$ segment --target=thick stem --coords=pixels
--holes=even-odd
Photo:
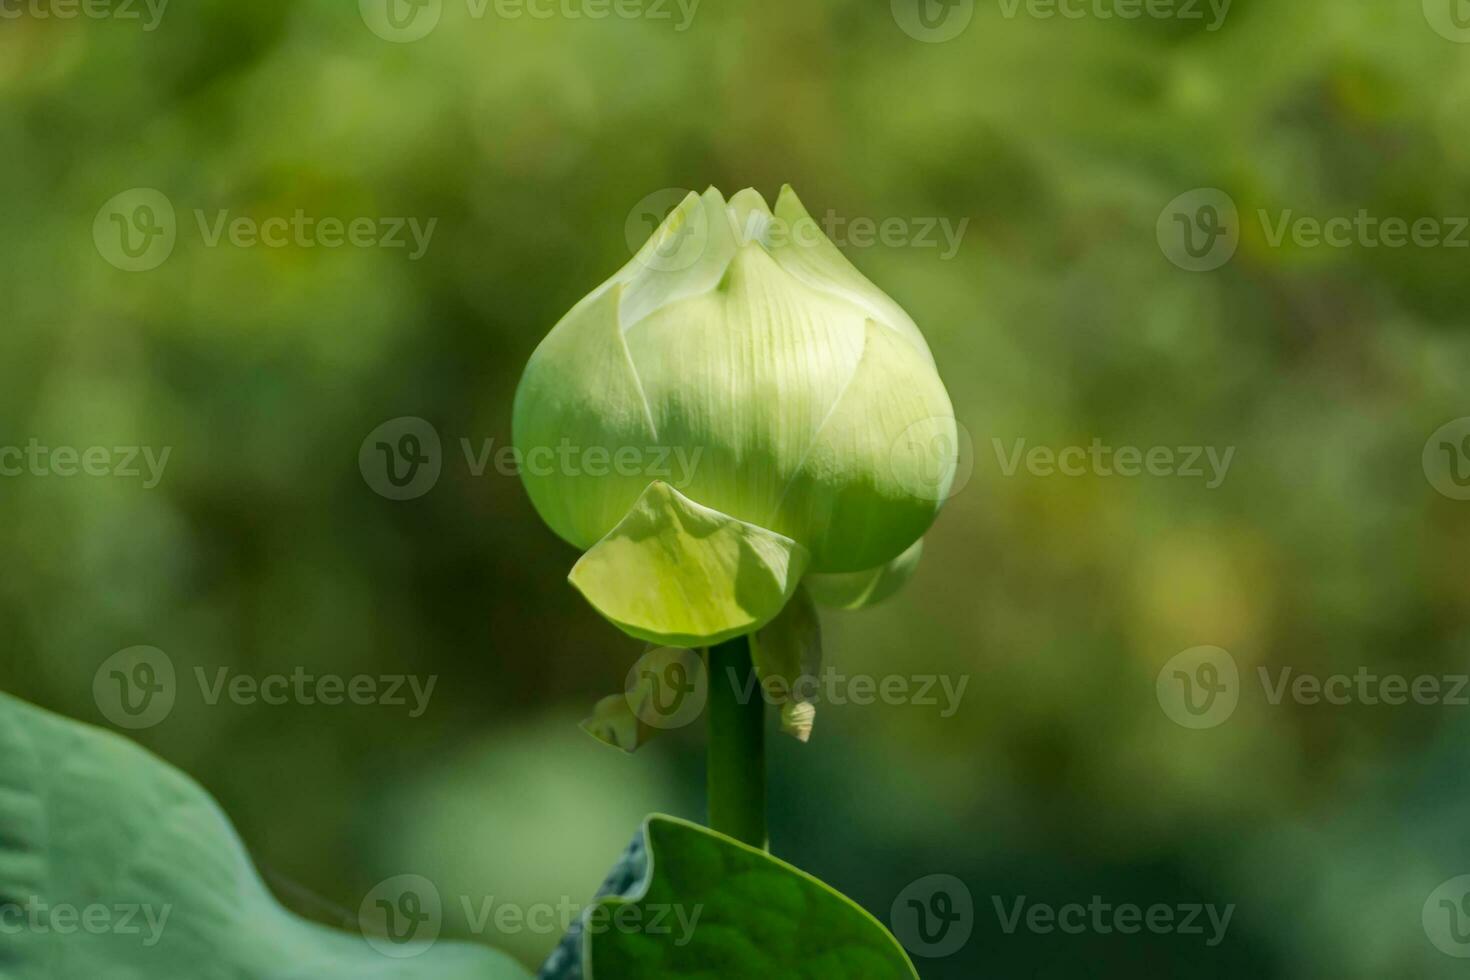
[[[768,844],[766,821],[765,704],[756,680],[747,637],[741,637],[708,649],[709,728],[708,775],[709,822],[712,829],[763,850]]]

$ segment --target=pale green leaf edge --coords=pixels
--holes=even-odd
[[[662,823],[715,840],[726,846],[744,851],[815,886],[821,892],[854,911],[891,944],[892,948],[909,968],[911,980],[920,980],[911,960],[901,944],[876,916],[848,897],[814,876],[762,850],[742,843],[694,822],[664,814],[652,814],[643,821],[640,832],[647,857],[647,867],[643,878],[627,894],[607,896],[594,903],[599,906],[618,906],[638,903],[645,899],[657,873],[658,857],[650,830],[655,823]],[[582,967],[584,980],[599,980],[593,973],[593,950],[597,936],[586,935],[582,950]],[[619,980],[614,977],[606,977],[601,980]]]
[[[173,980],[225,975],[243,980],[368,980],[530,980],[530,975],[508,955],[474,943],[436,941],[408,958],[389,958],[371,948],[363,937],[299,917],[279,904],[260,877],[233,825],[215,799],[187,774],[115,732],[62,716],[0,691],[0,745],[14,750],[0,770],[0,902],[35,897],[55,907],[129,904],[133,897],[155,898],[172,911],[158,945],[142,953],[129,942],[100,945],[94,941],[124,937],[32,932],[10,937],[0,956],[0,975],[7,980],[54,980],[56,967],[82,968],[82,975]],[[79,823],[59,827],[53,809],[104,821],[80,838],[122,841],[129,849],[94,848],[86,855],[59,856],[56,848],[78,840]],[[224,894],[188,893],[192,882],[213,877],[230,886]],[[148,824],[148,835],[126,834],[132,822]],[[133,792],[125,800],[106,797],[115,789]],[[89,862],[108,872],[112,880],[100,880]],[[168,856],[161,870],[144,859]],[[210,912],[229,916],[229,922],[210,921]],[[139,814],[123,804],[159,811]],[[201,964],[202,949],[213,959]],[[156,839],[173,830],[172,840]]]

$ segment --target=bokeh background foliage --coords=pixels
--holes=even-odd
[[[700,817],[701,737],[688,730],[625,759],[577,732],[576,718],[621,682],[639,650],[579,601],[562,580],[576,556],[537,520],[516,480],[466,469],[458,440],[506,442],[518,370],[561,312],[627,259],[626,215],[655,189],[795,185],[816,215],[971,219],[960,251],[878,246],[848,251],[923,327],[975,446],[974,476],[941,516],[911,588],[877,611],[826,617],[829,659],[847,672],[968,675],[967,699],[951,719],[919,706],[825,707],[812,745],[776,744],[774,847],[882,916],[916,874],[955,873],[976,895],[976,934],[959,954],[919,965],[925,977],[1116,975],[1359,977],[1452,975],[1419,926],[1420,904],[1438,882],[1470,869],[1465,707],[1268,706],[1258,692],[1217,730],[1178,728],[1154,701],[1154,677],[1170,655],[1203,643],[1230,649],[1243,670],[1464,672],[1470,507],[1433,492],[1418,463],[1428,433],[1467,411],[1464,251],[1272,248],[1249,219],[1235,260],[1211,274],[1185,274],[1159,251],[1154,224],[1166,202],[1193,187],[1222,187],[1247,211],[1428,216],[1470,214],[1470,50],[1430,31],[1417,3],[1236,2],[1217,33],[1177,22],[1008,18],[986,1],[959,39],[923,45],[900,31],[883,3],[705,3],[682,34],[669,21],[468,19],[454,2],[429,38],[395,46],[369,32],[351,3],[202,0],[168,9],[160,26],[25,18],[0,22],[0,443],[172,446],[164,482],[39,478],[0,480],[2,687],[66,715],[100,722],[91,677],[114,650],[141,643],[165,649],[181,671],[437,674],[432,708],[208,705],[186,694],[166,722],[134,736],[218,795],[284,901],[322,919],[342,918],[379,879],[408,870],[435,878],[444,893],[524,903],[585,899],[648,810]],[[1228,938],[1004,935],[991,903],[993,900],[1236,903]],[[192,214],[287,215],[438,217],[430,251],[204,248]],[[1003,476],[991,442],[1086,446],[1095,436],[1110,444],[1238,447],[1227,481]],[[445,439],[445,471],[434,491],[411,503],[383,500],[358,474],[358,445],[385,418],[425,417]],[[179,211],[179,245],[159,269],[128,275],[99,258],[90,229],[102,202],[131,187],[159,188]],[[555,936],[486,937],[534,964]]]

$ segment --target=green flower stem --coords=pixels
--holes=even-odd
[[[708,808],[711,829],[763,850],[768,844],[766,818],[765,702],[758,689],[747,636],[742,636],[708,649],[709,689]]]

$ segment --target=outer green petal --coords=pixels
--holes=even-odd
[[[567,468],[557,451],[565,446],[575,451],[577,460],[585,460],[585,450],[596,447],[612,455],[625,446],[637,449],[643,459],[657,442],[638,377],[630,359],[619,324],[619,311],[624,287],[616,283],[579,303],[550,333],[532,355],[516,393],[513,415],[513,438],[521,457],[521,477],[539,514],[556,533],[579,548],[587,548],[612,528],[649,483],[647,475],[620,476],[612,465],[605,475],[588,476],[580,464]]]
[[[813,553],[814,572],[855,572],[883,564],[903,552],[928,529],[948,493],[956,462],[956,429],[949,397],[931,364],[898,333],[868,320],[863,358],[808,453],[803,467],[788,488],[773,526],[805,529],[801,539]]]
[[[814,600],[823,605],[840,609],[855,610],[874,605],[893,595],[905,585],[921,560],[924,539],[920,539],[898,557],[884,565],[860,572],[832,574],[809,574],[803,584]]]
[[[620,523],[579,560],[568,579],[599,612],[625,632],[652,643],[678,647],[707,647],[758,629],[777,616],[795,591],[810,559],[807,550],[790,538],[697,504],[662,482],[653,482]]]
[[[772,529],[807,544],[805,526],[773,524],[782,492],[799,471],[806,454],[857,367],[863,352],[864,311],[846,300],[816,291],[783,271],[760,243],[747,243],[739,249],[718,289],[665,307],[628,330],[627,344],[647,396],[653,421],[666,445],[696,447],[702,451],[693,479],[679,490],[732,517]]]
[[[933,357],[917,325],[899,305],[861,273],[826,236],[823,230],[809,214],[790,185],[783,185],[774,212],[781,231],[778,247],[772,249],[773,258],[790,274],[816,289],[841,296],[864,309],[868,316],[902,335],[933,365]]]

